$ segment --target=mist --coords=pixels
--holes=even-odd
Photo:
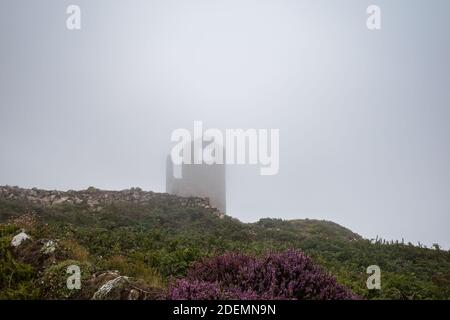
[[[382,11],[382,30],[370,31],[366,26],[368,1],[230,0],[148,1],[49,1],[2,0],[0,4],[0,184],[63,190],[95,187],[112,190],[136,187],[159,192],[165,192],[165,163],[171,147],[170,134],[178,128],[192,129],[195,121],[203,121],[206,128],[233,129],[279,129],[280,141],[279,172],[272,176],[262,176],[255,165],[227,165],[227,214],[249,223],[265,217],[289,219],[324,219],[336,222],[367,238],[381,237],[450,247],[450,125],[450,40],[448,36],[450,3],[446,1],[375,1]],[[81,30],[68,30],[66,9],[71,3],[81,7]]]

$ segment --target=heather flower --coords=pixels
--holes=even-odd
[[[290,250],[283,253],[270,253],[258,258],[232,252],[195,264],[190,270],[186,279],[178,280],[172,283],[169,288],[168,299],[227,299],[250,300],[265,299],[269,300],[280,299],[310,299],[319,300],[342,299],[358,299],[353,293],[342,285],[338,284],[334,277],[324,271],[302,252],[295,250]]]
[[[169,286],[167,299],[174,300],[216,300],[220,298],[220,288],[218,283],[212,282],[199,281],[193,280],[178,279]]]

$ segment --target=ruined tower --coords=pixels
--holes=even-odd
[[[225,168],[225,164],[182,164],[179,166],[174,166],[171,158],[169,154],[166,163],[166,192],[172,194],[185,197],[193,196],[198,197],[209,198],[211,206],[216,208],[226,214],[226,189]]]

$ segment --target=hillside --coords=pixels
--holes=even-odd
[[[44,298],[49,299],[72,298],[92,298],[103,284],[112,279],[117,280],[124,289],[111,298],[158,298],[173,277],[184,277],[194,262],[230,251],[259,256],[269,251],[280,252],[291,249],[302,250],[325,270],[335,276],[338,282],[364,298],[413,299],[450,299],[450,253],[444,250],[421,248],[410,244],[392,243],[381,240],[373,243],[347,229],[332,222],[312,220],[298,220],[262,219],[256,223],[246,224],[228,216],[211,207],[207,199],[195,198],[184,198],[162,193],[146,192],[138,188],[120,191],[105,191],[92,188],[80,191],[49,191],[5,186],[0,188],[0,235],[1,239],[0,298]],[[66,268],[72,264],[82,266],[83,283],[82,290],[69,291],[65,288]],[[367,277],[366,267],[374,264],[379,265],[382,271],[382,291],[368,291],[365,286]],[[32,238],[17,248],[11,248],[11,239],[22,230]]]

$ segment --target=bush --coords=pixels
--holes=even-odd
[[[106,261],[101,264],[101,268],[109,270],[117,270],[122,274],[128,276],[139,278],[148,286],[158,288],[163,286],[163,281],[158,271],[151,267],[146,265],[142,260],[136,257],[133,259],[127,259],[125,256],[116,255],[111,257]]]
[[[9,248],[12,236],[17,230],[17,228],[9,225],[0,226],[0,299],[34,299],[38,297],[39,291],[35,286],[33,281],[35,276],[35,271],[32,266],[18,261],[14,258],[9,250]]]
[[[46,269],[43,275],[41,280],[42,294],[44,298],[49,299],[76,299],[80,293],[81,294],[80,290],[73,289],[73,290],[67,288],[67,279],[71,274],[67,273],[67,268],[71,265],[75,265],[79,266],[81,274],[81,278],[82,286],[83,288],[83,282],[90,277],[94,270],[94,269],[89,263],[72,260],[66,260],[50,267]]]
[[[267,254],[260,258],[256,258],[237,253],[229,253],[194,265],[185,279],[173,281],[169,287],[168,294],[168,299],[259,299],[297,299],[304,300],[358,299],[358,297],[349,290],[336,282],[335,278],[325,272],[308,257],[299,251],[291,250],[282,253],[273,253]]]

